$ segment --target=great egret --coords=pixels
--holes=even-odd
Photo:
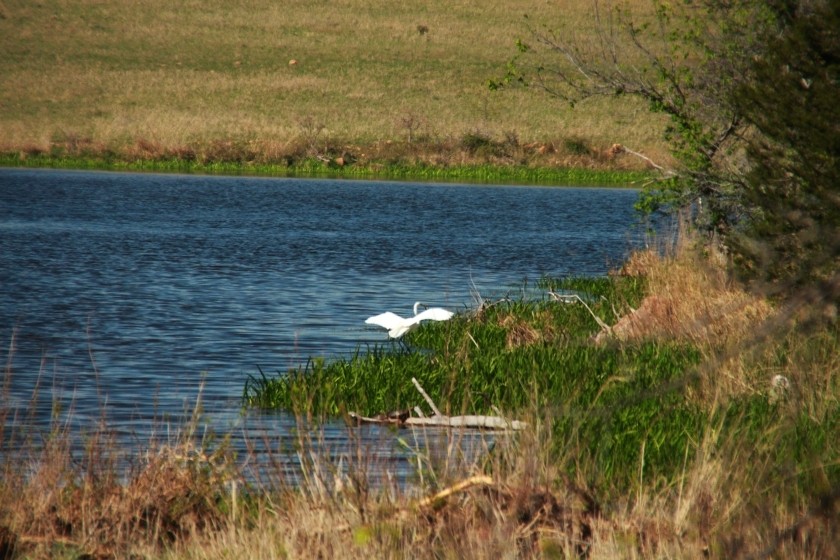
[[[379,326],[386,329],[390,338],[395,339],[400,338],[406,333],[418,326],[423,320],[445,321],[451,318],[455,314],[445,309],[437,307],[430,308],[418,314],[418,310],[422,303],[416,301],[413,308],[414,313],[413,317],[404,318],[389,311],[368,318],[365,323]]]

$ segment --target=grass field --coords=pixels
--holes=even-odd
[[[185,153],[202,160],[230,159],[231,152],[245,153],[263,161],[276,161],[289,154],[348,150],[356,160],[387,160],[424,151],[419,146],[433,145],[425,160],[442,165],[470,163],[477,153],[462,141],[473,135],[522,148],[496,163],[528,162],[523,153],[541,156],[538,164],[583,167],[639,167],[640,162],[607,160],[596,156],[616,142],[661,159],[666,157],[661,137],[662,122],[628,100],[601,99],[573,109],[534,90],[512,89],[491,93],[486,80],[502,75],[520,37],[527,37],[527,21],[550,25],[560,21],[582,32],[591,28],[591,2],[580,0],[556,4],[534,0],[395,3],[382,1],[282,2],[260,1],[146,2],[42,0],[38,2],[6,1],[0,3],[0,152],[48,153],[57,146],[70,154],[117,154],[131,158],[177,158]]]

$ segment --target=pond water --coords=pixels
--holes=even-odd
[[[365,317],[387,310],[409,315],[414,300],[459,311],[474,305],[473,290],[490,299],[523,292],[542,276],[603,275],[643,241],[632,206],[638,193],[631,189],[488,186],[278,178],[264,178],[0,169],[0,335],[7,372],[5,405],[28,430],[46,429],[58,414],[71,427],[83,430],[104,418],[120,438],[141,443],[165,423],[193,410],[200,395],[204,417],[216,429],[267,442],[294,432],[295,420],[284,413],[242,414],[240,398],[247,378],[262,370],[269,375],[306,362],[310,356],[337,357],[387,340],[384,332],[364,325]],[[343,427],[333,425],[326,437],[340,448],[348,437]],[[351,438],[393,439],[390,432],[369,428]]]

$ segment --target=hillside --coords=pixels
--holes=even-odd
[[[430,164],[465,164],[476,152],[474,138],[506,147],[477,154],[497,163],[528,163],[536,156],[541,165],[641,167],[631,156],[616,159],[603,156],[612,144],[622,144],[660,159],[666,158],[660,122],[631,101],[595,100],[573,109],[531,87],[491,92],[486,82],[503,74],[508,61],[516,54],[516,40],[529,35],[528,26],[574,25],[585,36],[591,25],[591,2],[575,0],[559,6],[534,0],[445,2],[437,0],[405,5],[382,1],[286,2],[255,1],[145,2],[43,0],[42,2],[0,2],[0,74],[0,151],[36,154],[60,148],[68,153],[107,154],[144,158],[189,156],[212,160],[245,157],[267,161],[334,150],[359,159],[387,160],[412,154]]]

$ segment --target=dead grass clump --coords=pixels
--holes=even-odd
[[[685,240],[672,256],[662,256],[650,250],[632,256],[620,273],[631,275],[644,275],[648,278],[650,295],[644,300],[639,308],[619,320],[609,333],[600,333],[598,340],[603,341],[611,336],[623,341],[649,339],[689,341],[703,347],[725,347],[737,344],[752,334],[754,328],[770,316],[772,308],[767,300],[751,293],[731,279],[724,264],[717,256],[705,253],[696,245]]]
[[[121,156],[129,161],[140,161],[169,160],[173,159],[183,161],[194,161],[196,158],[196,149],[187,145],[172,145],[162,142],[145,138],[137,138],[134,142],[124,147],[119,150]]]
[[[0,526],[0,558],[7,559],[12,558],[18,545],[17,540],[17,535],[8,528],[4,526]]]
[[[201,145],[196,148],[196,159],[204,163],[219,162],[226,162],[241,163],[254,161],[258,156],[248,143],[235,140],[227,139],[225,140],[215,140]]]
[[[110,148],[104,143],[89,136],[78,133],[74,131],[63,132],[55,136],[50,145],[50,152],[54,155],[72,157],[101,157],[106,156],[111,153]]]
[[[28,143],[21,146],[18,151],[19,157],[21,161],[26,161],[27,158],[41,156],[49,153],[50,149],[48,145],[41,145],[32,143]]]
[[[557,327],[548,311],[544,311],[539,313],[529,321],[525,321],[513,314],[503,314],[498,320],[500,326],[506,330],[506,347],[510,349],[529,346],[536,344],[549,343],[558,338]]]
[[[265,164],[279,162],[283,162],[287,165],[291,164],[296,158],[292,157],[296,154],[302,155],[303,151],[297,149],[294,142],[284,142],[270,139],[256,141],[252,143],[253,149],[257,155],[257,162]]]
[[[183,161],[196,161],[196,150],[190,146],[180,145],[167,146],[164,156],[164,158],[172,158]]]
[[[119,455],[104,439],[89,444],[85,457],[79,460],[71,454],[69,437],[60,437],[31,459],[35,469],[30,473],[20,471],[25,464],[7,465],[0,496],[4,505],[0,526],[5,532],[0,546],[13,547],[16,555],[36,558],[53,556],[56,546],[73,550],[86,557],[95,558],[121,557],[139,550],[158,550],[222,528],[226,521],[226,481],[214,460],[186,444],[162,448],[137,467],[126,478],[120,475]]]
[[[163,447],[124,487],[119,500],[113,504],[116,519],[131,520],[126,525],[129,530],[151,531],[161,544],[184,539],[198,532],[217,529],[225,524],[225,516],[220,507],[226,492],[225,479],[205,454],[185,445],[174,447]],[[138,512],[142,512],[141,517],[137,517]]]
[[[138,138],[132,144],[128,145],[122,150],[123,154],[129,161],[144,160],[152,160],[163,159],[167,151],[165,146],[161,143],[153,140],[142,138]]]
[[[613,273],[620,276],[637,277],[643,277],[653,272],[654,268],[661,266],[663,258],[660,254],[653,250],[643,250],[632,252],[618,271]]]
[[[410,521],[415,539],[428,542],[430,556],[443,555],[458,557],[480,557],[509,556],[526,558],[538,557],[548,551],[564,557],[584,556],[591,545],[592,519],[599,513],[566,488],[554,488],[505,484],[492,484],[468,491],[435,507],[421,509],[418,516]]]

